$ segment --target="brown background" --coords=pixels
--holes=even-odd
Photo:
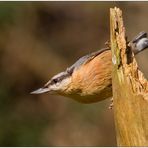
[[[28,94],[33,90],[41,86],[51,77],[59,72],[64,70],[73,63],[80,57],[86,54],[104,47],[104,43],[109,39],[109,8],[116,6],[121,8],[123,11],[124,22],[126,27],[126,33],[129,39],[130,39],[138,33],[143,30],[148,32],[148,2],[0,2],[0,146],[116,146],[115,133],[113,118],[113,111],[107,109],[108,108],[110,101],[108,100],[98,103],[87,105],[80,104],[68,98],[57,96],[52,96],[48,94],[35,96]],[[147,63],[148,54],[148,50],[138,55],[138,60],[140,68],[144,72],[146,77],[148,73]]]

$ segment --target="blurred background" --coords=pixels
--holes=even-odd
[[[38,95],[29,95],[30,92],[42,86],[51,77],[59,72],[64,70],[73,63],[80,57],[104,47],[104,43],[109,39],[109,8],[116,6],[123,10],[124,23],[126,28],[126,32],[128,39],[132,39],[138,33],[143,30],[148,32],[148,2],[0,2],[0,146],[116,146],[115,131],[113,116],[113,110],[107,110],[111,100],[108,100],[97,103],[87,105],[78,103],[68,98],[57,96],[52,96],[48,94]],[[148,70],[147,66],[148,58],[148,50],[147,50],[137,56],[138,63],[141,69],[147,78]]]

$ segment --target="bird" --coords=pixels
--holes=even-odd
[[[111,50],[109,46],[107,47],[92,53],[86,55],[77,60],[72,66],[68,67],[65,71],[61,72],[54,76],[42,87],[30,93],[33,94],[41,94],[47,92],[51,94],[59,95],[71,98],[81,103],[87,104],[92,103],[98,102],[112,97],[112,69]],[[147,33],[143,31],[138,34],[134,39],[127,43],[129,44],[135,55],[137,54],[148,47],[148,42]]]

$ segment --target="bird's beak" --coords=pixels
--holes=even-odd
[[[47,92],[51,91],[50,90],[49,88],[40,88],[30,93],[31,94],[41,94]]]

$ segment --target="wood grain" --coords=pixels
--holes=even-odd
[[[114,116],[116,129],[117,145],[120,146],[148,146],[148,82],[144,77],[142,73],[138,68],[136,60],[135,61],[134,54],[131,52],[133,54],[127,55],[126,49],[131,50],[127,45],[125,37],[125,28],[123,24],[122,11],[118,8],[113,8],[115,9],[110,9],[110,31],[111,31],[110,35],[112,55],[112,63],[113,67],[112,74],[113,96],[114,100]]]

